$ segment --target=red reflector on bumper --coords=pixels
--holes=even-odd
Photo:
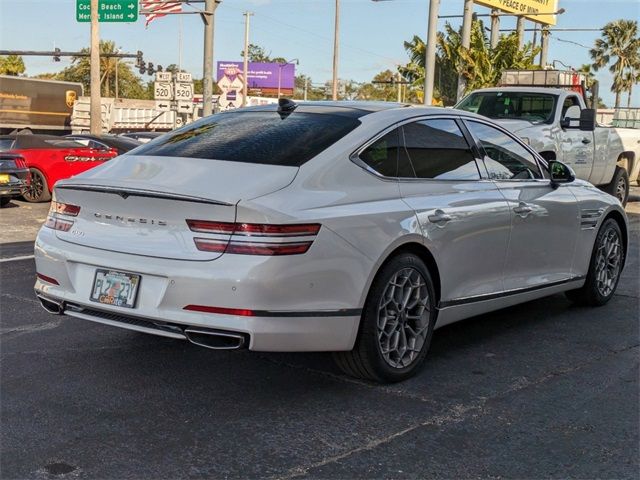
[[[59,282],[53,278],[51,277],[49,277],[40,273],[36,273],[37,278],[45,282],[55,285],[59,285]]]
[[[245,309],[240,309],[220,307],[207,306],[197,305],[188,305],[183,308],[184,310],[201,312],[206,313],[222,314],[226,315],[245,316],[255,316],[253,310]]]

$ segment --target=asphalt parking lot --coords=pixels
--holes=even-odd
[[[632,229],[629,259],[616,295],[607,306],[596,309],[573,307],[561,294],[451,325],[436,331],[425,370],[407,382],[386,387],[358,381],[340,374],[326,354],[268,354],[243,351],[223,352],[45,313],[33,296],[34,263],[30,256],[32,238],[48,207],[17,202],[0,213],[0,411],[1,429],[0,478],[427,478],[638,478],[640,471],[639,365],[640,259],[640,188],[635,187],[628,209]]]

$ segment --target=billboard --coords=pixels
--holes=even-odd
[[[528,19],[543,24],[552,25],[556,25],[556,15],[550,15],[558,10],[558,0],[473,0],[478,4],[488,7],[498,9],[508,13],[522,15]],[[546,15],[536,15],[541,13]]]
[[[249,94],[258,95],[277,95],[279,81],[282,95],[292,95],[295,84],[295,64],[266,63],[248,62],[248,82],[247,86]],[[217,63],[217,78],[220,79],[224,77],[226,71],[232,71],[235,69],[241,73],[243,72],[243,61],[221,61]]]

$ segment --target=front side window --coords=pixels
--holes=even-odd
[[[398,173],[398,160],[399,138],[399,132],[397,128],[377,140],[363,151],[360,155],[360,159],[375,171],[381,175],[389,177],[396,177]]]
[[[13,148],[14,140],[10,138],[2,138],[4,139],[0,139],[0,151],[7,151],[12,149]]]
[[[451,180],[479,180],[480,176],[474,156],[459,127],[453,119],[434,119],[414,122],[404,125],[402,129],[404,140],[399,159],[400,165],[408,164],[412,175],[402,175],[426,179]]]
[[[281,114],[275,111],[243,111],[235,111],[216,114],[161,136],[135,150],[134,155],[149,155],[171,157],[184,157],[261,164],[288,166],[300,166],[323,151],[360,125],[360,121],[352,116],[333,113],[317,113],[295,111],[289,114]]]
[[[539,167],[535,160],[534,156],[521,145],[504,133],[494,127],[474,121],[466,121],[469,130],[479,142],[486,154],[484,159],[490,180],[521,180],[542,178]]]

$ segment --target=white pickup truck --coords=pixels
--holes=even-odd
[[[498,87],[473,91],[454,107],[479,114],[492,119],[527,142],[546,159],[558,160],[572,167],[578,178],[586,180],[618,198],[622,204],[626,204],[630,180],[637,181],[640,173],[640,129],[623,129],[597,125],[595,119],[595,110],[587,109],[582,95],[574,91],[560,88],[538,87]]]

